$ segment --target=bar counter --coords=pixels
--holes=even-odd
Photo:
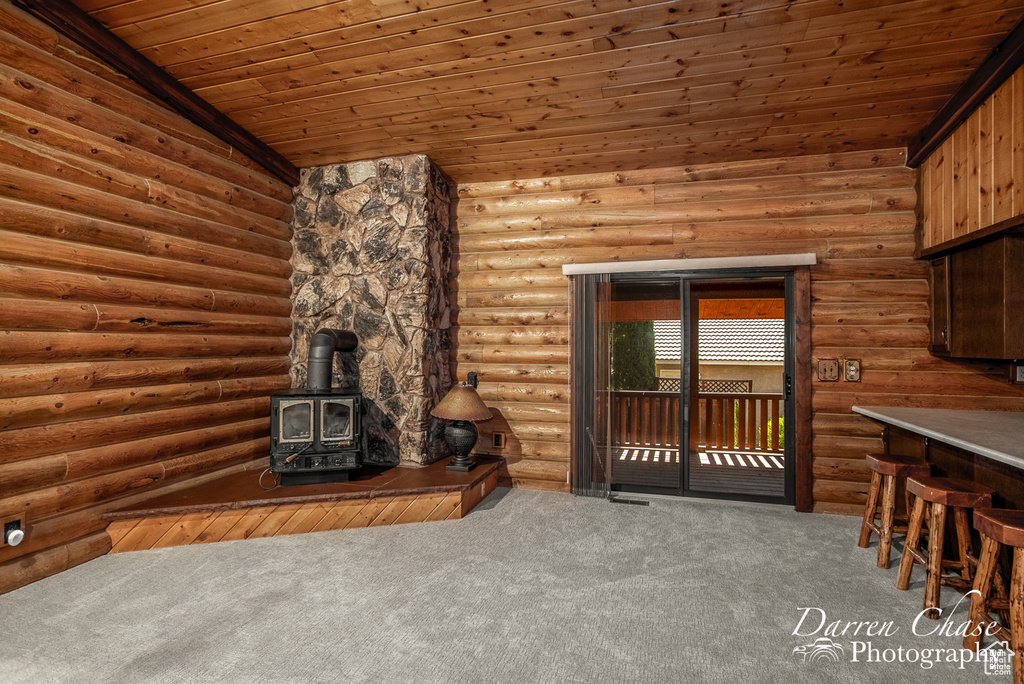
[[[935,475],[967,479],[993,488],[997,491],[996,506],[1024,509],[1024,412],[1007,412],[917,408],[854,406],[853,411],[885,425],[883,433],[886,453],[896,453],[924,458],[932,464]]]

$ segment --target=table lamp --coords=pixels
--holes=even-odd
[[[468,457],[477,440],[478,430],[474,423],[489,420],[492,416],[490,410],[484,403],[472,385],[464,382],[454,386],[436,407],[430,412],[434,417],[449,421],[445,429],[445,439],[450,449],[454,454],[446,470],[469,471],[477,464]]]

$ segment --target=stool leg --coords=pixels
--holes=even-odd
[[[981,644],[984,627],[982,622],[989,619],[986,608],[986,602],[991,590],[997,563],[1000,544],[987,536],[982,535],[982,544],[978,561],[978,565],[972,590],[969,618],[967,633],[963,641],[963,647],[969,650],[976,651]]]
[[[929,547],[925,593],[923,606],[926,610],[924,615],[931,619],[938,619],[940,615],[938,608],[940,600],[942,568],[943,542],[946,516],[946,505],[932,502],[931,506]]]
[[[915,500],[913,510],[909,522],[896,587],[900,590],[908,590],[910,579],[914,563],[914,558],[910,550],[916,550],[919,543],[924,516],[925,500],[918,496]]]
[[[884,481],[884,494],[882,508],[881,524],[879,538],[877,567],[887,569],[890,564],[890,551],[893,531],[895,510],[895,476],[885,476]]]
[[[1007,583],[1004,578],[1002,556],[1006,549],[1003,545],[999,545],[999,554],[995,561],[995,571],[992,581],[993,589],[997,598],[1008,599],[1008,592]],[[1009,608],[1005,609],[998,609],[996,612],[1003,626],[1008,626],[1010,622]],[[1011,566],[1011,563],[1006,563],[1005,566]]]
[[[1015,683],[1024,682],[1024,553],[1015,547],[1013,555],[1010,595],[1010,621],[1011,645],[1013,652],[1013,679]]]
[[[972,579],[972,571],[970,559],[973,555],[973,550],[968,522],[966,509],[959,507],[954,507],[954,519],[959,552],[959,557],[961,564],[961,577],[969,583]]]
[[[881,475],[874,471],[872,475],[869,492],[865,508],[858,546],[862,548],[868,548],[871,530],[868,524],[874,520],[878,503]]]

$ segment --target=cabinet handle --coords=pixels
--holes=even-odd
[[[943,343],[946,344],[948,343],[947,334],[947,327],[949,326],[944,326],[941,330],[941,335]]]

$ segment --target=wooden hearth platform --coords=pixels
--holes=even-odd
[[[231,475],[107,514],[112,553],[342,529],[419,522],[457,519],[466,515],[497,486],[500,461],[480,458],[477,467],[467,473],[445,470],[448,459],[424,468],[382,468],[364,466],[350,482],[282,487],[264,490],[259,481],[259,470]],[[268,474],[263,481],[269,486],[272,477]]]

